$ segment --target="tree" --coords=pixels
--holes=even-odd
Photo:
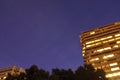
[[[44,71],[46,70],[40,69],[35,65],[33,65],[28,69],[26,69],[27,76],[27,80],[48,80],[49,78],[49,72]]]
[[[88,76],[85,75],[87,75],[86,72],[85,68],[82,66],[78,67],[78,68],[75,72],[75,80],[88,80]]]
[[[89,64],[90,65],[84,65],[84,67],[80,66],[75,72],[75,80],[107,80],[109,79],[105,78],[105,72],[103,70],[99,69],[100,70],[95,70],[93,66]]]

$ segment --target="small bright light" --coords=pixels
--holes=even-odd
[[[96,33],[94,32],[90,32],[91,35]]]
[[[114,67],[116,68],[111,68],[111,71],[114,71],[119,70],[119,67]]]
[[[110,57],[114,57],[114,54],[110,54],[110,55],[103,56],[103,59],[110,58]]]
[[[118,65],[118,63],[111,63],[110,66],[114,66]]]
[[[118,43],[119,45],[120,41],[117,41],[117,45]]]

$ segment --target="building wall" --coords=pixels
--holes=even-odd
[[[83,32],[80,37],[80,40],[82,48],[82,54],[84,59],[84,63],[87,64],[91,64],[93,65],[95,69],[103,69],[106,73],[106,77],[111,79],[116,80],[114,79],[120,76],[120,22],[115,22],[115,23],[107,25],[100,27],[90,30]]]
[[[15,66],[11,66],[9,67],[1,68],[0,71],[0,80],[5,80],[8,74],[14,75],[15,76],[20,74],[21,73],[25,73],[25,70],[22,68],[18,68]]]

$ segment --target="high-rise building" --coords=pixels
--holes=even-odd
[[[106,73],[106,77],[110,79],[111,80],[120,80],[120,22],[116,22],[114,23],[100,27],[86,31],[81,34],[80,39],[82,49],[82,53],[85,65],[86,64],[92,64],[95,69],[103,69]]]
[[[1,68],[0,71],[0,80],[5,80],[9,73],[10,74],[14,76],[19,75],[21,74],[19,73],[25,73],[25,70],[22,68],[18,68],[15,66],[11,66],[9,67]]]

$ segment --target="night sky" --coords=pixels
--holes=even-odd
[[[66,69],[70,68],[74,70],[78,67],[78,66],[83,65],[83,61],[80,48],[79,36],[81,32],[100,26],[115,22],[120,20],[120,0],[0,0],[0,67],[4,67],[8,66],[15,65],[19,67],[28,68],[33,64],[37,64],[39,68],[42,68],[46,70],[50,70],[57,67]]]

